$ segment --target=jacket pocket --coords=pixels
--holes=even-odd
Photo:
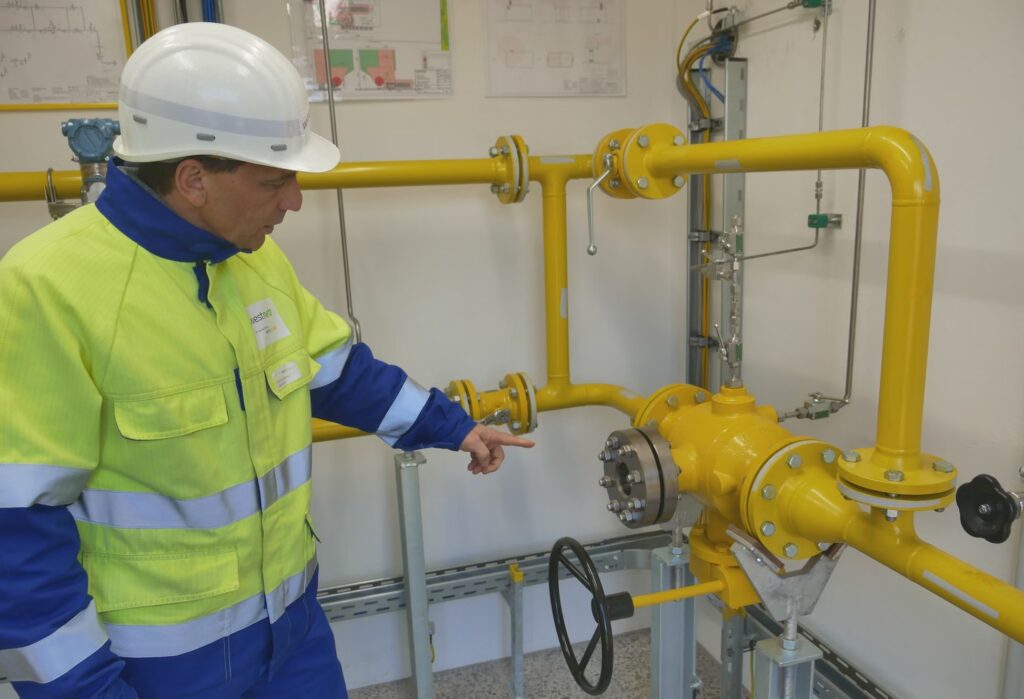
[[[99,552],[82,552],[82,563],[89,577],[89,592],[94,598],[99,612],[176,603],[207,598],[237,590],[239,586],[237,554],[232,546],[197,550],[122,554]]]
[[[277,398],[282,400],[296,391],[310,384],[319,367],[305,349],[299,349],[273,362],[266,368],[265,373],[269,389]]]
[[[125,438],[133,440],[155,440],[177,437],[224,424],[228,421],[227,410],[222,387],[215,385],[160,397],[137,400],[117,400],[114,405],[114,416],[119,431]]]

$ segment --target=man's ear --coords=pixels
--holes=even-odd
[[[178,164],[175,171],[173,180],[174,188],[188,203],[195,207],[200,207],[205,204],[208,194],[206,187],[206,172],[198,160],[192,159],[185,159]]]

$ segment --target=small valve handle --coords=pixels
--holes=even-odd
[[[961,524],[966,532],[972,536],[985,539],[992,543],[1003,543],[1009,536],[1012,524],[1021,514],[1021,502],[1016,494],[1005,491],[996,478],[987,474],[981,474],[957,489],[956,500],[960,513]]]
[[[594,256],[597,252],[597,248],[595,238],[595,231],[593,207],[593,202],[594,190],[606,179],[612,174],[613,169],[613,156],[610,154],[606,154],[603,160],[604,172],[588,187],[587,194],[588,230],[589,244],[587,248],[588,255]]]

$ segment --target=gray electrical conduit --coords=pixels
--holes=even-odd
[[[343,192],[339,187],[336,191],[341,244],[348,316],[352,327],[355,342],[361,342],[361,326],[354,312],[352,297],[346,228],[344,210]],[[332,141],[337,148],[339,144],[335,111],[334,87],[331,79],[329,41],[328,34],[328,21],[324,0],[319,0],[319,6],[321,21],[321,30],[325,67],[324,65],[328,101]]]

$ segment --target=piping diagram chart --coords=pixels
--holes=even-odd
[[[118,96],[119,76],[125,60],[126,51],[119,3],[107,0],[0,0],[0,104],[16,107],[55,103],[115,103]]]
[[[451,60],[448,35],[447,0],[326,0],[327,27],[330,48],[328,61],[324,59],[319,3],[308,0],[288,0],[292,37],[293,61],[305,79],[311,102],[326,101],[328,84],[332,86],[338,99],[396,99],[449,97],[452,93]]]
[[[487,0],[487,16],[489,91],[490,96],[622,96],[626,95],[625,74],[625,32],[623,0]]]

